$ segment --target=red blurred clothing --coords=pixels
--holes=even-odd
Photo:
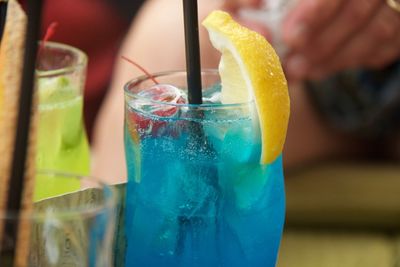
[[[120,14],[118,9],[109,1],[101,0],[45,0],[42,16],[42,33],[54,21],[58,22],[58,26],[54,35],[50,40],[71,45],[76,47],[87,53],[89,59],[87,80],[84,97],[85,101],[84,116],[85,114],[85,122],[90,136],[97,112],[108,88],[114,63],[121,41],[125,34],[130,24],[129,19]],[[21,0],[22,3],[27,0]]]

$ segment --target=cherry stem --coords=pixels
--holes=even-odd
[[[40,55],[44,49],[45,45],[45,43],[49,41],[52,38],[56,31],[56,29],[58,26],[58,22],[52,22],[47,28],[44,36],[41,43],[41,44],[39,48],[38,55],[39,57]]]
[[[138,64],[132,60],[124,56],[121,56],[122,59],[130,63],[136,67],[141,71],[150,79],[156,84],[160,84],[158,82],[153,75],[151,75],[148,71]]]
[[[48,27],[46,30],[45,34],[43,38],[43,42],[45,42],[49,41],[49,40],[55,33],[56,29],[58,26],[58,22],[52,22]]]

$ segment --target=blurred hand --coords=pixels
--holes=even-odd
[[[242,25],[251,29],[258,32],[270,40],[271,36],[269,29],[262,23],[256,20],[252,20],[238,16],[238,12],[242,9],[250,9],[248,8],[255,9],[260,8],[263,0],[223,0],[222,8],[231,14],[235,19],[237,21]]]
[[[306,78],[315,79],[321,79],[335,72],[346,69],[358,67],[373,68],[381,68],[399,58],[400,52],[400,13],[393,10],[387,5],[385,0],[300,0],[297,6],[287,16],[283,25],[283,40],[291,47],[291,52],[285,61],[288,75],[292,78],[301,80]]]

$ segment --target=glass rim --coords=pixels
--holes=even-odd
[[[101,179],[91,176],[82,175],[73,173],[68,173],[59,171],[45,170],[41,170],[36,172],[36,176],[38,174],[51,175],[53,180],[59,177],[83,180],[88,179],[111,193],[104,202],[93,207],[63,208],[55,211],[52,215],[62,220],[66,220],[69,218],[76,217],[76,215],[86,218],[100,213],[105,210],[109,210],[117,205],[118,195],[117,190],[110,185],[104,183]],[[0,221],[15,220],[28,220],[32,221],[39,220],[44,220],[48,218],[47,210],[39,211],[29,210],[27,211],[23,211],[19,213],[14,211],[10,212],[0,211]],[[74,191],[56,196],[57,197],[61,197],[71,193],[76,193],[87,189],[96,188],[95,186],[93,187],[86,187],[75,190]],[[52,198],[46,198],[33,203],[33,204],[43,202]]]
[[[221,103],[193,104],[186,103],[182,104],[176,103],[171,103],[162,101],[152,100],[146,97],[138,96],[138,94],[131,91],[130,88],[134,87],[140,84],[153,78],[161,77],[165,77],[173,75],[181,75],[186,77],[187,73],[185,70],[175,70],[171,71],[165,71],[161,72],[151,73],[151,77],[144,75],[139,76],[128,81],[124,86],[124,94],[135,99],[140,100],[157,105],[161,105],[174,107],[179,108],[203,108],[207,109],[228,108],[238,108],[250,105],[255,101],[253,100],[235,103],[225,104]],[[219,71],[216,69],[202,69],[201,74],[218,75],[219,77]],[[166,83],[159,83],[162,84],[168,84]]]
[[[46,41],[44,45],[44,47],[48,47],[52,48],[65,50],[69,51],[75,55],[77,55],[77,63],[72,66],[50,70],[40,70],[36,69],[36,74],[38,78],[43,78],[56,76],[65,74],[70,73],[79,68],[84,68],[87,66],[88,58],[87,54],[78,48],[63,43]],[[39,45],[41,45],[43,41],[39,41]]]

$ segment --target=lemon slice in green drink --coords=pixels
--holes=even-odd
[[[290,111],[290,103],[287,82],[282,69],[280,61],[272,46],[267,42],[263,36],[240,25],[234,21],[228,13],[221,11],[213,11],[202,23],[208,30],[212,44],[222,54],[219,69],[222,84],[221,95],[221,101],[224,103],[240,103],[254,99],[258,115],[261,130],[262,150],[260,162],[263,164],[271,163],[281,154],[286,136]]]

